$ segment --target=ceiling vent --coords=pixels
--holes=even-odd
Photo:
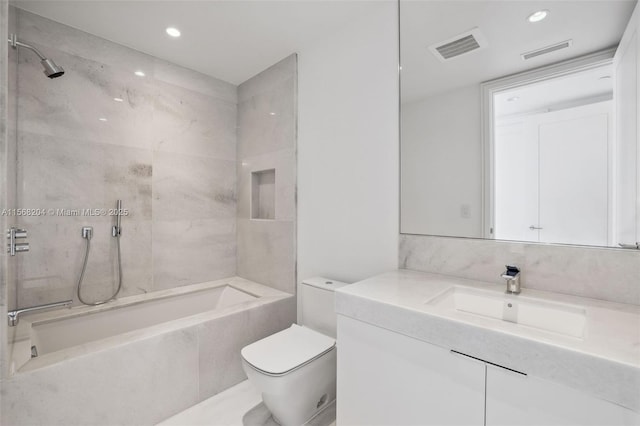
[[[544,47],[539,49],[524,53],[521,56],[523,60],[527,60],[543,55],[556,51],[570,47],[572,44],[572,40],[567,40],[562,42],[552,45]]]
[[[473,28],[473,29],[449,39],[432,45],[427,48],[441,61],[444,62],[452,59],[486,47],[486,40],[478,28]]]

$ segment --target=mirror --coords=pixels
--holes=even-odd
[[[401,233],[551,243],[636,248],[640,237],[638,163],[637,104],[638,76],[635,67],[630,77],[620,46],[637,1],[417,1],[400,0],[401,112]],[[637,45],[632,48],[637,59]]]

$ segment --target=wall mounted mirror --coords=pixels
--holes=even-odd
[[[599,246],[636,248],[640,237],[640,191],[638,135],[638,90],[637,47],[627,48],[625,29],[637,4],[636,0],[604,1],[400,1],[401,109],[401,233]]]

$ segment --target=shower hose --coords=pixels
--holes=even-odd
[[[107,299],[102,301],[94,302],[88,302],[84,300],[81,295],[81,290],[82,284],[88,261],[90,250],[91,245],[90,244],[91,237],[90,236],[86,238],[86,248],[83,265],[77,286],[77,296],[80,302],[86,305],[94,306],[103,304],[108,302],[116,298],[120,291],[122,286],[122,272],[121,257],[120,240],[120,236],[119,231],[116,236],[117,246],[118,275],[118,285],[117,289],[113,295]]]

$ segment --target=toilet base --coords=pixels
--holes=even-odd
[[[331,419],[326,421],[327,425],[332,424],[335,420],[336,416],[335,409],[335,405],[336,399],[323,405],[323,407],[316,413],[306,421],[303,425],[307,425],[315,419],[319,418],[325,415],[331,415]],[[282,423],[269,411],[274,422],[279,425],[282,426]],[[325,424],[325,423],[315,423],[318,424]],[[329,412],[333,409],[333,413]]]
[[[270,376],[256,370],[243,359],[243,366],[249,379],[262,393],[263,402],[272,414],[274,420],[282,426],[301,426],[320,413],[336,399],[336,347],[331,351],[293,371],[281,376]]]

